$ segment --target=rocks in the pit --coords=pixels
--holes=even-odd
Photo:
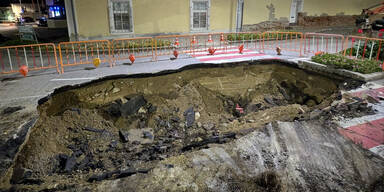
[[[66,165],[67,159],[69,158],[68,155],[64,154],[59,154],[56,156],[56,160],[58,163],[58,169],[60,170],[64,170]]]
[[[114,178],[122,178],[130,176],[136,174],[141,173],[146,174],[152,169],[141,169],[127,168],[129,169],[111,171],[109,172],[104,172],[106,173],[92,175],[92,176],[88,178],[88,182],[100,181],[108,179],[113,177]]]
[[[143,131],[143,138],[150,139],[152,140],[154,137],[152,133],[148,131]]]
[[[110,116],[115,117],[120,117],[121,115],[120,107],[121,105],[121,101],[115,101],[115,103],[110,104],[108,108],[107,107],[106,111]]]
[[[57,163],[59,164],[56,164],[57,168],[56,168],[55,172],[61,173],[65,173],[69,174],[74,171],[77,170],[86,170],[100,168],[104,168],[104,164],[100,161],[95,161],[90,153],[87,154],[83,153],[76,152],[69,156],[65,154],[60,154],[55,157]]]
[[[148,113],[150,114],[156,112],[157,108],[157,107],[152,105],[151,103],[147,103],[147,102],[143,96],[144,95],[137,95],[135,96],[127,96],[123,98],[116,100],[107,106],[106,106],[105,110],[110,116],[118,118],[119,117],[124,116],[122,117],[127,117],[136,114],[142,115],[146,115]]]
[[[199,119],[201,115],[200,116],[200,112],[195,112],[195,120],[198,120]]]
[[[280,86],[277,86],[279,91],[287,101],[290,101],[292,99],[288,94],[285,89]]]
[[[138,95],[131,98],[125,103],[121,105],[120,109],[121,115],[125,117],[133,114],[137,112],[138,112],[139,109],[146,104],[147,101],[146,101],[142,95]]]
[[[153,113],[157,111],[157,107],[153,105],[150,103],[148,103],[147,108],[148,113]]]
[[[176,123],[180,122],[180,118],[176,116],[174,116],[169,119],[174,123]]]
[[[375,98],[370,95],[363,95],[362,98],[366,100],[367,100],[368,103],[375,104],[380,103],[380,101],[379,100]]]
[[[78,108],[70,108],[70,111],[73,111],[78,113],[79,116],[81,114],[81,110]]]
[[[140,120],[138,123],[138,128],[143,128],[147,127],[147,122],[144,120]]]
[[[151,143],[155,140],[154,139],[153,129],[149,128],[145,128],[141,129],[131,129],[127,131],[120,130],[119,133],[119,134],[121,141],[125,143],[128,142],[140,144],[146,144]]]
[[[122,142],[125,143],[129,141],[129,133],[126,131],[119,130],[119,136]]]
[[[14,168],[12,176],[10,181],[12,185],[13,184],[19,184],[24,182],[24,181],[32,176],[32,170],[20,167],[15,167],[17,168]]]
[[[112,140],[110,144],[109,143],[110,148],[114,148],[112,149],[116,148],[118,143],[116,142],[118,141]]]
[[[273,100],[273,98],[269,96],[265,96],[264,99],[265,102],[271,105],[276,105],[276,104]]]
[[[121,89],[117,87],[116,87],[115,86],[112,90],[113,95],[115,93],[117,93],[121,91]]]
[[[317,105],[316,101],[312,99],[308,99],[305,103],[305,105],[309,106],[307,107],[312,107],[316,105]]]
[[[13,169],[13,171],[12,176],[10,182],[12,184],[17,184],[34,185],[39,185],[44,182],[43,181],[39,179],[31,178],[32,176],[32,170],[25,168],[21,167],[17,167]]]
[[[324,118],[327,119],[352,118],[359,117],[367,115],[371,115],[375,114],[375,112],[371,105],[370,107],[368,104],[368,100],[367,98],[363,99],[356,97],[354,97],[348,94],[344,94],[342,100],[337,100],[333,101],[331,105],[322,109],[323,110],[316,109],[310,113],[310,119]]]
[[[191,107],[187,109],[183,114],[185,118],[186,123],[185,121],[186,128],[187,127],[192,127],[195,121],[195,112],[193,107]]]
[[[205,122],[202,126],[204,129],[208,131],[209,130],[211,130],[215,128],[215,124],[210,122],[206,123]]]
[[[246,111],[249,112],[259,112],[257,111],[262,110],[262,104],[260,103],[256,104],[250,104],[246,107]]]
[[[91,127],[85,127],[84,130],[97,133],[101,133],[107,131],[103,129],[98,129]]]
[[[164,164],[164,168],[165,167],[169,169],[174,168],[174,165],[172,164]]]
[[[74,154],[68,158],[65,164],[64,171],[68,173],[72,172],[72,171],[75,167],[76,163],[76,159],[77,159],[75,155]]]
[[[264,97],[264,101],[271,106],[280,106],[286,104],[286,101],[275,98],[269,95],[267,95]]]
[[[215,136],[200,140],[201,141],[194,142],[190,144],[185,146],[181,149],[183,152],[188,151],[193,149],[198,148],[204,147],[209,144],[216,143],[220,144],[225,143],[231,140],[236,138],[236,134],[231,132],[229,133],[227,133],[220,136]]]
[[[318,109],[316,109],[310,113],[310,119],[315,119],[319,117],[322,113],[322,111]]]
[[[19,111],[25,108],[24,106],[18,106],[14,107],[9,107],[5,108],[2,112],[3,115],[11,114],[15,112]]]

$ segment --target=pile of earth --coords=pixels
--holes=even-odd
[[[3,176],[1,185],[16,190],[29,190],[36,191],[52,188],[63,190],[79,185],[86,186],[98,181],[148,173],[156,163],[167,158],[205,148],[214,143],[226,143],[275,121],[291,121],[318,117],[322,113],[329,113],[339,105],[331,106],[332,102],[341,99],[338,81],[283,65],[272,64],[268,65],[241,65],[234,67],[197,68],[175,73],[145,77],[122,78],[98,81],[56,93],[38,107],[40,116],[18,154],[11,169]],[[366,112],[372,112],[365,105]],[[313,113],[319,109],[321,113]]]

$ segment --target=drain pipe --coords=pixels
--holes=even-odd
[[[77,24],[76,17],[74,9],[74,5],[73,0],[71,0],[71,6],[73,21],[74,25],[75,39],[77,42],[78,40],[78,33]]]
[[[67,0],[64,2],[67,2],[66,5],[69,4],[70,4],[68,8],[70,8],[70,13],[72,16],[73,29],[74,39],[76,41],[78,41],[78,35],[77,22],[75,12],[74,5],[74,1],[72,0]],[[71,36],[71,34],[67,34],[69,35],[70,38]],[[69,15],[67,11],[67,16]],[[67,7],[66,9],[68,10]],[[68,20],[68,17],[67,18]]]

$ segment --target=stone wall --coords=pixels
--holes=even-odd
[[[355,21],[358,16],[356,15],[341,15],[331,16],[327,15],[315,16],[308,16],[304,13],[299,13],[298,16],[298,23],[296,23],[300,26],[307,26],[311,27],[311,26],[315,27],[324,26],[353,26],[355,25]]]
[[[284,30],[288,28],[289,26],[289,25],[288,21],[266,21],[257,24],[247,25],[243,25],[242,31],[260,31],[277,30]]]

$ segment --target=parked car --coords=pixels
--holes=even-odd
[[[24,23],[30,23],[34,22],[34,19],[30,17],[23,17],[22,19]]]
[[[381,20],[377,20],[372,23],[372,29],[375,30],[379,30],[384,29],[384,19],[379,19]]]
[[[43,27],[47,27],[48,26],[46,17],[42,17],[40,18],[36,21],[37,25]]]

